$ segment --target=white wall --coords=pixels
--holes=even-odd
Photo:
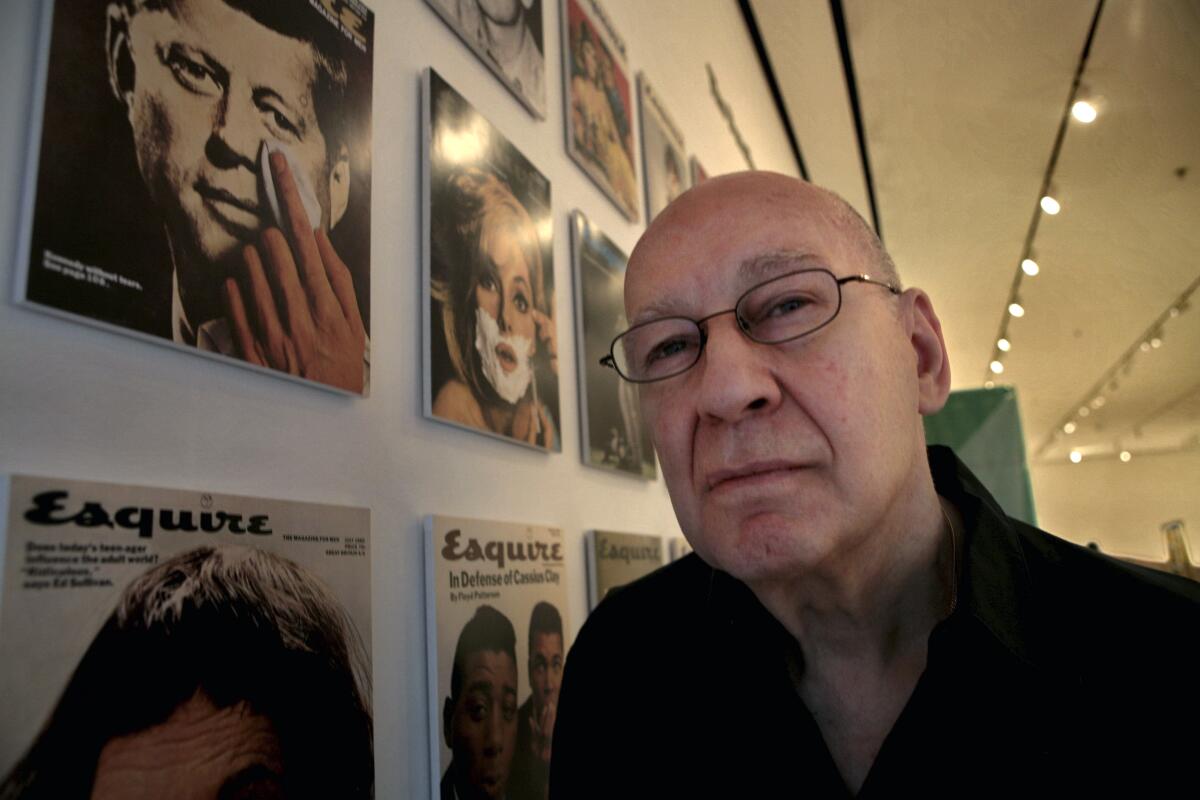
[[[432,64],[551,178],[557,231],[554,252],[560,353],[574,354],[567,214],[578,206],[628,251],[642,227],[627,223],[564,153],[558,1],[546,0],[549,119],[537,123],[427,6],[417,0],[375,0],[376,26],[372,244],[372,397],[352,400],[0,303],[0,470],[364,506],[373,509],[373,643],[378,797],[430,796],[420,518],[439,513],[549,524],[564,528],[571,544],[567,574],[574,583],[569,622],[577,628],[586,614],[582,533],[591,527],[672,534],[678,531],[662,481],[646,484],[581,466],[574,358],[561,358],[563,453],[548,456],[421,419],[420,371],[419,73]],[[740,154],[709,93],[704,63],[710,61],[759,166],[795,175],[797,171],[742,19],[733,0],[605,0],[610,16],[627,41],[632,68],[645,69],[685,137],[711,174],[743,168]],[[10,293],[36,56],[36,0],[5,0],[0,21],[0,176],[0,284]]]
[[[1106,552],[1154,560],[1166,560],[1165,538],[1159,528],[1164,522],[1183,518],[1192,560],[1200,563],[1200,451],[1192,450],[1167,454],[1138,456],[1126,465],[1115,458],[1086,459],[1078,465],[1065,462],[1030,466],[1039,526],[1082,545],[1093,540]]]

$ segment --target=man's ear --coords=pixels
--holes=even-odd
[[[944,406],[950,390],[950,368],[948,355],[939,321],[928,295],[919,289],[909,289],[906,293],[909,297],[908,307],[911,343],[916,355],[918,386],[918,410],[921,415],[930,415],[937,412]]]
[[[128,110],[130,104],[129,97],[134,88],[135,70],[129,44],[129,18],[124,7],[115,2],[108,4],[106,12],[106,61],[111,89],[119,102]]]
[[[450,697],[445,697],[442,713],[442,726],[443,736],[446,746],[453,749],[452,738],[452,725],[454,710],[454,703]]]
[[[348,207],[350,188],[350,159],[348,147],[344,144],[339,147],[336,159],[330,171],[329,180],[330,215],[329,228],[333,229],[344,215]]]

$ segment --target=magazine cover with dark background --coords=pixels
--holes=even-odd
[[[7,508],[0,637],[0,797],[60,798],[189,797],[373,797],[374,776],[371,671],[370,513],[368,509],[42,477],[12,476],[0,485]]]
[[[369,378],[371,135],[373,14],[358,0],[176,0],[167,4],[132,0],[61,0],[44,8],[49,43],[45,57],[44,114],[36,119],[30,159],[36,167],[35,197],[26,197],[27,238],[19,265],[17,299],[41,309],[191,350],[218,355],[356,394],[366,394]]]
[[[545,66],[542,0],[426,0],[430,5],[536,118],[544,120],[546,112]]]
[[[561,451],[557,330],[554,304],[553,235],[550,184],[543,174],[434,70],[425,72],[426,156],[423,173],[425,200],[425,371],[424,390],[425,416],[542,450]]]
[[[589,607],[593,610],[611,589],[628,584],[652,572],[663,565],[663,541],[659,536],[598,530],[588,531],[587,552],[589,579]]]
[[[563,34],[565,115],[567,149],[571,157],[631,222],[639,219],[640,207],[636,176],[634,134],[634,104],[625,45],[596,0],[563,0],[561,11]]]
[[[615,371],[600,365],[600,359],[609,353],[612,339],[629,327],[624,312],[623,289],[627,259],[624,253],[580,212],[572,213],[572,239],[575,280],[576,330],[580,384],[582,451],[584,463],[653,480],[658,474],[649,430],[642,420],[636,385],[622,379]]]
[[[644,74],[639,73],[638,78],[643,155],[643,171],[646,189],[647,225],[672,201],[690,187],[690,174],[682,135]]]
[[[563,533],[557,528],[438,516],[426,517],[426,603],[433,798],[506,798],[510,800],[545,800],[553,731],[563,666],[568,647],[567,593]]]

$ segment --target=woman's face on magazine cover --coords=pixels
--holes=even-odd
[[[315,116],[313,89],[316,72],[315,54],[310,44],[275,32],[219,0],[176,0],[159,8],[140,8],[128,14],[125,38],[113,37],[112,26],[122,15],[110,5],[110,63],[116,90],[125,104],[132,130],[140,172],[154,202],[164,216],[176,256],[213,264],[239,251],[241,244],[251,240],[270,220],[270,211],[262,194],[258,157],[264,140],[285,144],[314,188],[323,209],[323,225],[329,225],[329,181],[326,143]]]
[[[533,294],[530,267],[520,242],[520,232],[517,226],[494,218],[485,221],[481,244],[482,254],[482,269],[477,278],[475,296],[476,304],[496,322],[502,334],[520,336],[532,342],[537,342],[536,325],[533,316]],[[501,352],[497,354],[502,366],[509,371],[516,368],[515,354]]]

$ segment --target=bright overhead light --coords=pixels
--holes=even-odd
[[[1151,348],[1151,344],[1147,341],[1143,341],[1140,345],[1140,349],[1142,353],[1149,352]]]
[[[1069,421],[1063,425],[1063,430],[1065,434],[1071,434],[1075,432],[1077,428],[1076,423]]]
[[[1024,307],[1014,300],[1008,307],[1008,312],[1014,317],[1023,317],[1025,313]]]
[[[1127,463],[1131,460],[1132,456],[1131,452],[1127,450],[1122,450],[1119,455],[1120,460]]]
[[[1155,349],[1161,347],[1162,343],[1161,338],[1155,337],[1150,340],[1150,346]]]
[[[997,346],[1000,351],[1005,352],[1010,351],[1011,347],[1011,342],[1006,338],[1001,337],[997,342]]]
[[[1069,456],[1070,462],[1077,464],[1082,461],[1082,455],[1080,451],[1076,450],[1071,450]]]
[[[1094,121],[1097,116],[1097,110],[1095,106],[1088,102],[1083,100],[1079,100],[1074,103],[1071,110],[1072,116],[1081,123],[1088,124]]]
[[[1024,273],[1029,276],[1036,276],[1040,270],[1038,263],[1031,258],[1026,258],[1021,263],[1021,267]]]
[[[1078,416],[1083,417],[1087,417],[1090,413],[1090,409],[1086,406],[1081,406],[1078,411]]]
[[[1056,199],[1049,195],[1041,197],[1040,204],[1041,208],[1046,214],[1053,215],[1057,215],[1061,209],[1061,205]]]
[[[1098,396],[1092,400],[1091,404],[1093,409],[1098,409],[1104,406],[1106,402],[1106,397],[1102,396]]]
[[[1003,373],[1004,369],[1004,366],[1002,362],[998,360],[994,360],[990,363],[989,367],[992,373],[997,375]]]
[[[991,380],[988,380],[983,383],[985,389],[991,389],[995,387],[995,382]]]
[[[1170,318],[1176,318],[1181,314],[1180,307],[1176,306],[1169,309],[1169,314]]]

